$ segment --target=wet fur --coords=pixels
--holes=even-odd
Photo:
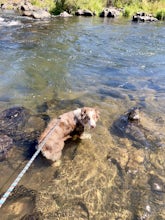
[[[54,162],[55,161],[59,160],[62,154],[62,151],[64,147],[64,142],[68,139],[75,135],[79,136],[80,138],[84,131],[84,127],[87,123],[92,128],[94,128],[99,117],[99,111],[94,108],[86,107],[80,109],[80,108],[63,114],[56,119],[51,120],[44,132],[41,135],[38,141],[39,144],[41,144],[43,140],[47,142],[44,145],[41,150],[42,154],[48,159]]]

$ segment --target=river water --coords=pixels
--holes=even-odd
[[[117,219],[126,220],[160,220],[165,219],[165,94],[165,23],[133,23],[129,20],[119,19],[113,20],[94,17],[90,18],[77,17],[69,18],[55,18],[51,20],[37,21],[21,17],[10,12],[1,12],[0,27],[0,111],[16,106],[23,106],[36,114],[40,112],[47,114],[51,118],[78,107],[86,106],[97,107],[100,111],[100,119],[95,130],[86,130],[92,135],[92,139],[68,142],[64,150],[60,167],[52,167],[40,154],[21,180],[17,189],[0,210],[2,220],[27,219],[72,219],[113,220]],[[147,142],[138,145],[139,138],[134,139],[129,136],[121,137],[112,131],[116,121],[129,109],[136,106],[141,108],[140,135],[144,135]],[[0,186],[2,195],[28,160],[24,156],[24,148],[14,147],[11,156],[0,162],[1,169]],[[151,148],[144,146],[149,141]]]

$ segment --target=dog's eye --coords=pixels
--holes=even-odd
[[[85,118],[89,120],[91,118],[89,116],[85,116],[87,117]]]
[[[94,120],[99,119],[99,116],[98,115],[94,115],[93,118]]]
[[[91,120],[89,119],[91,118],[87,115],[83,115],[82,119],[85,121]]]
[[[96,119],[99,117],[96,115],[94,115],[93,118]]]

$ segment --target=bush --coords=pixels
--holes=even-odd
[[[79,1],[73,0],[55,0],[55,7],[53,11],[54,14],[58,14],[62,12],[63,11],[74,12],[78,9],[88,9],[97,14],[104,8],[106,4],[106,0],[77,0]]]
[[[124,17],[130,17],[130,12],[129,8],[125,8],[123,14]]]
[[[159,21],[160,20],[165,20],[165,10],[159,10],[158,12],[157,10],[156,17]]]

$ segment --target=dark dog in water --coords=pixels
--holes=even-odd
[[[130,109],[127,114],[128,122],[133,123],[139,123],[140,119],[140,115],[139,108],[135,107],[131,109]]]
[[[140,108],[136,107],[129,109],[124,115],[123,115],[118,118],[113,124],[111,128],[111,133],[123,138],[125,137],[133,141],[133,144],[138,148],[148,148],[152,146],[146,138],[146,133],[149,132],[149,131],[144,128],[140,123]]]

